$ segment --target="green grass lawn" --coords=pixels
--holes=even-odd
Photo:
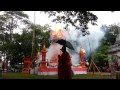
[[[57,75],[49,75],[51,76],[45,75],[47,76],[41,75],[31,75],[27,74],[13,73],[3,73],[2,79],[57,79]],[[76,75],[73,76],[73,79],[110,79],[110,75],[105,75],[101,74],[103,75],[98,74],[94,74],[94,75],[89,73],[88,74],[84,74]]]

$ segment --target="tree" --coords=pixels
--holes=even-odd
[[[100,42],[101,42],[100,46],[98,47],[95,54],[94,53],[95,62],[96,62],[98,66],[104,67],[107,62],[108,65],[108,54],[107,54],[111,44],[112,46],[114,44],[116,40],[116,36],[118,35],[118,31],[120,28],[119,23],[118,25],[114,24],[113,24],[108,26],[104,25],[102,26],[101,29],[104,33],[105,31],[105,36],[103,38]]]
[[[80,29],[84,34],[87,33],[88,25],[88,23],[91,23],[93,25],[98,25],[96,23],[97,19],[98,19],[96,15],[95,15],[89,11],[46,11],[44,12],[49,14],[49,17],[53,16],[57,16],[55,17],[57,18],[53,19],[53,22],[61,23],[62,22],[66,24],[66,27],[64,28],[66,28],[70,25],[74,26],[76,29]]]
[[[95,61],[97,65],[97,66],[104,67],[107,62],[108,65],[108,57],[107,52],[110,47],[110,46],[107,42],[106,38],[103,38],[101,41],[101,43],[98,49],[97,49],[95,54],[94,55]]]
[[[114,24],[112,26],[111,24],[108,28],[109,31],[106,35],[106,37],[108,37],[107,41],[112,45],[115,43],[117,35],[119,34],[120,27],[118,23],[118,25]]]
[[[50,44],[49,43],[49,39],[50,35],[49,34],[50,26],[47,24],[43,26],[36,24],[37,25],[31,24],[30,29],[31,27],[31,34],[33,29],[34,31],[35,29],[35,35],[34,48],[34,52],[32,53],[37,53],[38,49],[38,44],[40,44],[41,45],[40,48],[41,50],[42,46],[42,45],[44,41],[45,38],[47,48]],[[32,39],[32,38],[31,37],[31,39]]]
[[[27,20],[25,19],[28,19],[28,15],[26,14],[22,11],[4,11],[3,17],[4,15],[3,20],[4,18],[4,26],[5,30],[3,31],[9,31],[10,33],[10,41],[12,41],[12,38],[13,30],[17,28],[18,27],[18,23],[21,22],[25,24],[26,24]]]
[[[20,23],[27,24],[29,23],[28,19],[28,15],[26,14],[22,11],[3,11],[3,12],[0,16],[0,33],[2,37],[0,37],[0,39],[3,43],[2,47],[0,48],[0,52],[1,50],[3,54],[4,52],[4,56],[6,53],[7,57],[7,61],[12,59],[12,55],[11,51],[10,47],[11,49],[14,43],[13,40],[14,42],[13,37],[13,30],[17,28],[19,28],[19,23],[22,24]],[[2,38],[3,36],[3,40]]]
[[[12,55],[11,59],[12,57],[11,61],[11,65],[14,66],[16,64],[23,62],[23,58],[27,55],[31,56],[31,51],[32,47],[31,49],[32,43],[32,29],[34,28],[36,34],[35,35],[34,51],[34,55],[36,56],[38,51],[39,46],[38,45],[39,42],[41,45],[40,49],[42,49],[42,45],[44,38],[46,38],[46,40],[50,40],[49,39],[49,37],[48,37],[44,37],[50,33],[47,33],[49,29],[50,28],[46,25],[44,26],[31,24],[31,28],[30,26],[28,31],[28,27],[24,28],[23,32],[21,33],[23,34],[19,34],[17,33],[13,34],[14,42],[10,45],[9,46],[10,51],[9,49],[10,52],[11,50],[11,57]],[[38,38],[41,37],[43,38]],[[46,41],[48,42],[50,41]],[[44,32],[45,31],[47,32]],[[48,45],[47,46],[48,48]]]

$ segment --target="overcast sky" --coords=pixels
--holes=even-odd
[[[113,24],[117,23],[116,24],[120,22],[120,11],[116,11],[112,13],[111,11],[90,11],[94,14],[97,15],[98,19],[97,22],[98,26],[92,26],[90,23],[89,28],[90,29],[100,29],[101,26],[105,24],[108,25]],[[35,22],[36,24],[45,25],[46,24],[50,24],[52,29],[53,29],[57,26],[56,25],[55,23],[51,22],[52,18],[48,18],[48,15],[43,13],[41,14],[40,15],[40,11],[35,11],[36,15],[35,13],[35,19],[36,17]],[[25,13],[29,15],[29,17],[30,21],[34,22],[34,11],[24,11]],[[63,27],[63,25],[57,25],[58,26]]]

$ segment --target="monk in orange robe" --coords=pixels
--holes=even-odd
[[[71,64],[72,66],[71,62],[71,58],[69,54],[66,50],[66,48],[64,45],[61,50],[62,50],[63,53],[60,55],[58,55],[58,79],[72,79],[72,73]]]

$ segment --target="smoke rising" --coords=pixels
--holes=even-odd
[[[75,64],[79,63],[80,59],[79,56],[80,46],[82,46],[82,47],[85,51],[86,52],[85,55],[85,59],[87,59],[87,57],[91,54],[89,53],[94,53],[98,46],[99,46],[100,42],[100,41],[103,37],[105,33],[103,32],[99,29],[100,30],[91,29],[89,30],[90,34],[91,35],[82,36],[82,32],[79,30],[73,30],[75,29],[69,30],[71,29],[67,30],[61,29],[63,30],[60,30],[62,33],[64,37],[64,39],[68,40],[73,46],[75,50],[76,51],[71,50],[67,48],[67,50],[70,54],[72,56],[71,60],[72,58],[72,63]],[[57,45],[51,44],[48,50],[47,55],[47,59],[50,60],[53,56],[57,54],[57,55],[60,54],[60,49],[62,46],[63,45],[55,44]]]
[[[50,61],[52,57],[55,57],[53,56],[57,55],[61,54],[61,50],[60,50],[62,47],[63,46],[58,44],[52,43],[54,44],[51,44],[47,51],[48,51],[46,55],[47,60]]]

